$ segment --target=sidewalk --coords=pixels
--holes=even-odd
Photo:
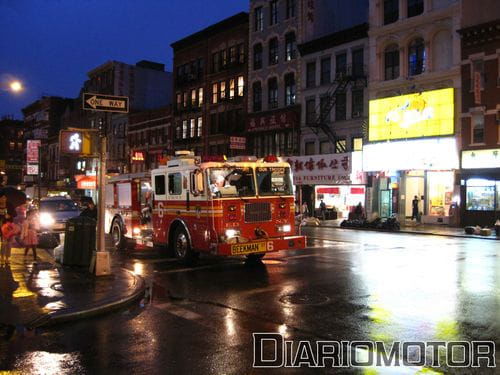
[[[500,238],[495,235],[494,229],[492,229],[492,236],[469,235],[465,233],[463,228],[450,227],[445,225],[417,224],[416,223],[406,223],[401,225],[401,230],[397,232],[389,232],[392,233],[419,234],[426,235],[432,235],[454,237],[475,238],[491,240],[500,240]],[[320,227],[337,228],[353,230],[373,231],[387,232],[383,230],[364,228],[341,228],[340,223],[345,219],[340,219],[336,220],[328,220],[320,221]]]
[[[51,255],[45,250],[37,249],[38,261],[34,266],[32,252],[25,258],[23,249],[14,248],[11,253],[10,266],[0,265],[0,331],[10,326],[21,325],[29,328],[82,318],[101,313],[120,307],[139,298],[144,291],[145,285],[143,279],[129,271],[118,267],[113,267],[111,276],[96,277],[89,273],[87,269],[64,267],[55,263]]]

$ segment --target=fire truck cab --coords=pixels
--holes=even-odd
[[[151,171],[151,178],[153,191],[152,242],[156,245],[168,247],[177,257],[188,263],[193,262],[201,251],[217,255],[245,255],[250,258],[260,259],[268,252],[291,249],[305,249],[306,237],[295,235],[294,216],[294,195],[290,165],[273,157],[258,160],[254,157],[235,158],[231,160],[215,157],[202,159],[187,151],[178,153],[175,158],[167,162],[167,165]]]

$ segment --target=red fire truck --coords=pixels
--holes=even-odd
[[[228,160],[222,157],[199,158],[187,151],[177,153],[175,158],[149,174],[117,176],[111,179],[108,188],[107,228],[112,235],[116,246],[123,247],[128,239],[139,245],[165,247],[186,263],[192,263],[200,252],[222,255],[245,255],[252,259],[260,259],[268,252],[290,249],[305,249],[306,241],[304,236],[295,235],[294,218],[294,197],[290,165],[273,156],[258,160],[253,157],[241,157]]]

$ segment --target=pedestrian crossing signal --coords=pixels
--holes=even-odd
[[[60,151],[63,154],[85,157],[94,157],[97,155],[98,135],[97,130],[83,129],[69,129],[60,131],[59,141]]]

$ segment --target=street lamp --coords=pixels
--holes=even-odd
[[[20,81],[19,81],[16,80],[9,83],[9,87],[12,92],[17,93],[23,90],[23,87]]]

